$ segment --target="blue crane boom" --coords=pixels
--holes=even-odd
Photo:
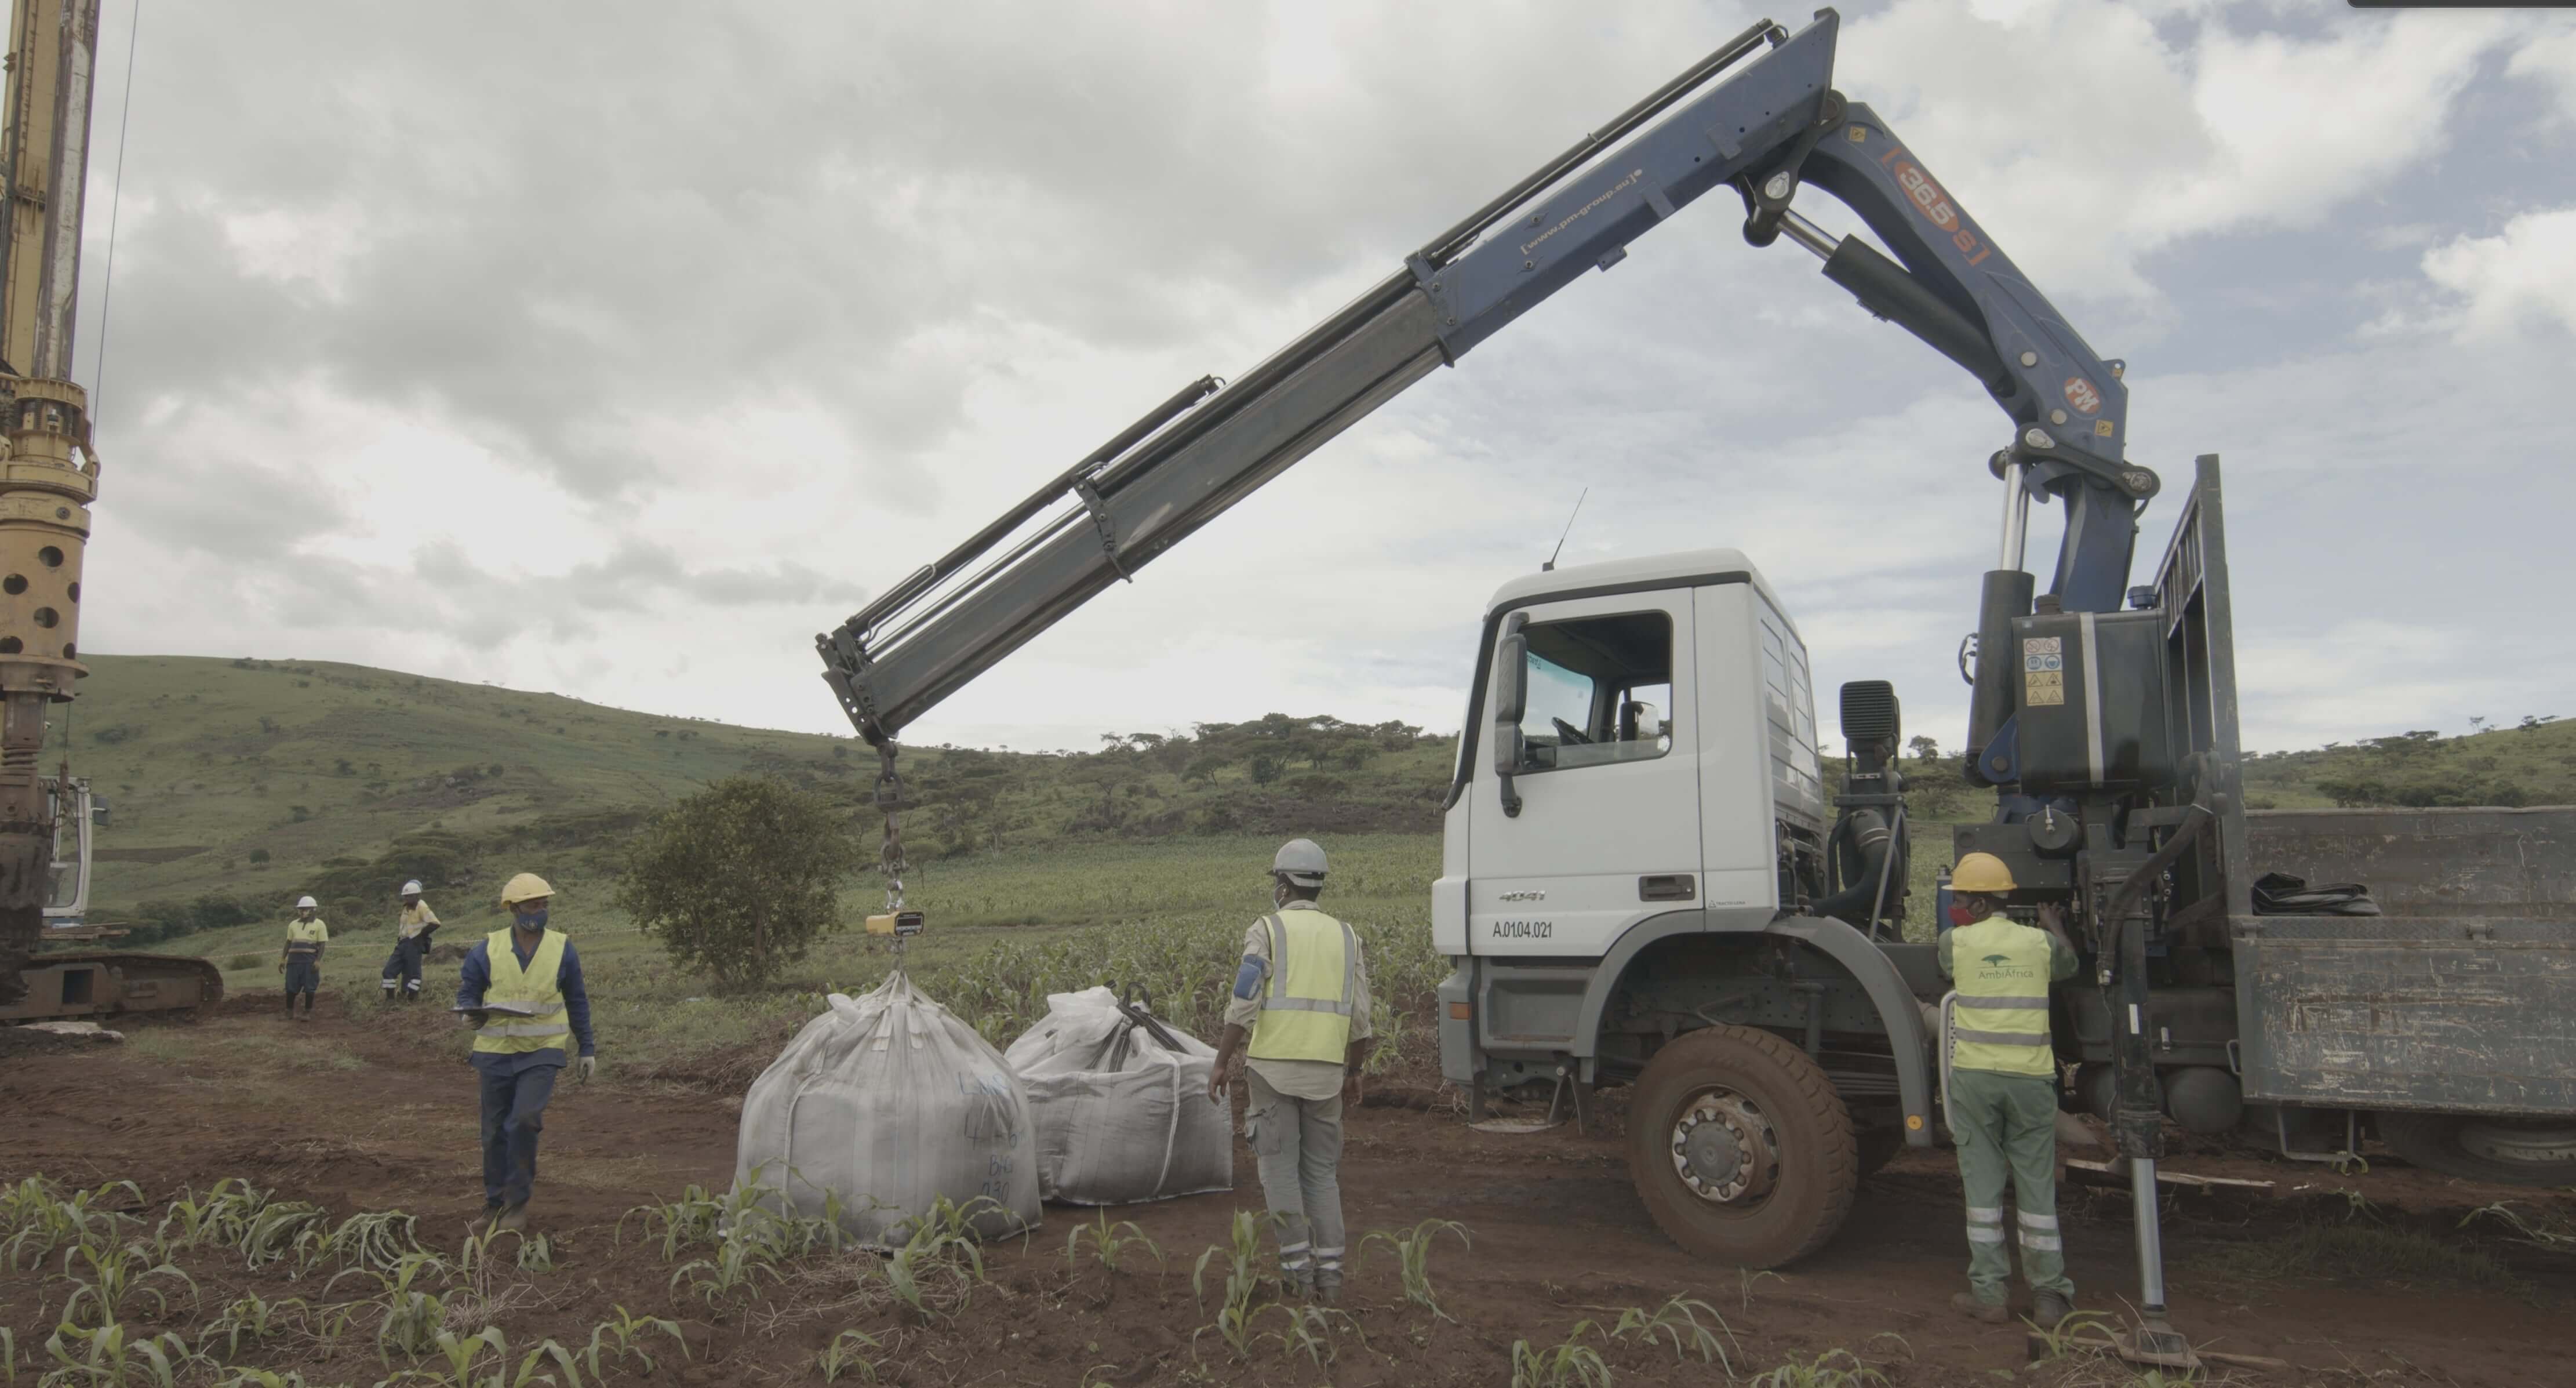
[[[1762,247],[1784,235],[1823,258],[1825,276],[1971,373],[2012,421],[2012,439],[1989,462],[2015,496],[2060,500],[2067,521],[2051,588],[2064,612],[2117,611],[2126,590],[2138,508],[2159,486],[2154,472],[2124,461],[2126,398],[2120,363],[2098,357],[1880,117],[1831,88],[1839,16],[1828,8],[1794,35],[1767,20],[1752,27],[1417,251],[1395,272],[1233,383],[1194,382],[933,564],[924,566],[817,642],[828,681],[860,734],[881,747],[941,700],[1103,590],[1133,573],[1379,406],[1488,338],[1591,269],[1612,267],[1634,241],[1720,185],[1742,195],[1747,241]],[[2033,579],[2020,572],[2016,518],[1981,602],[1982,649],[1968,750],[1983,779],[2008,786],[2013,702],[2000,625],[2031,610]],[[1790,209],[1798,189],[1809,182],[1850,206],[1894,257],[1855,237],[1834,238]],[[993,552],[1043,510],[1073,502],[1010,549]]]

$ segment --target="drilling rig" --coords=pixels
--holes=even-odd
[[[203,961],[111,952],[36,955],[49,934],[84,939],[77,927],[86,908],[92,827],[88,786],[70,773],[68,745],[51,775],[42,765],[53,706],[72,702],[87,669],[77,661],[83,567],[98,479],[87,392],[71,380],[100,0],[15,0],[11,12],[0,158],[8,205],[0,251],[0,1020],[195,1006],[221,996],[221,975]]]

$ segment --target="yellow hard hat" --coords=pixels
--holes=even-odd
[[[549,897],[554,894],[550,885],[542,878],[533,873],[521,872],[510,879],[502,891],[500,900],[505,907],[524,901]]]
[[[1993,854],[1976,852],[1962,857],[1953,869],[1950,885],[1955,892],[1979,894],[1998,894],[2014,890],[2016,885],[2005,863]]]

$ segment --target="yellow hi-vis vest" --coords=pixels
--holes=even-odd
[[[1952,1020],[1952,1068],[2016,1075],[2052,1076],[2056,1073],[2048,1010],[2052,951],[2047,933],[1998,915],[1950,931],[1951,966],[1958,995]]]
[[[526,967],[520,967],[512,946],[512,928],[505,927],[487,936],[486,946],[491,980],[483,996],[486,1003],[515,1003],[529,1006],[535,1015],[523,1017],[494,1012],[477,1032],[472,1050],[481,1053],[520,1054],[547,1049],[564,1049],[569,1030],[558,982],[566,938],[560,931],[545,930]]]
[[[1302,909],[1271,914],[1262,920],[1269,936],[1271,968],[1246,1054],[1255,1059],[1344,1062],[1347,1056],[1359,947],[1350,927],[1319,910]]]

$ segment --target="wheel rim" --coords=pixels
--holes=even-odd
[[[2487,1120],[2464,1123],[2458,1131],[2457,1143],[2464,1152],[2493,1161],[2522,1164],[2549,1164],[2576,1160],[2576,1127],[2560,1119],[2538,1120]]]
[[[1778,1140],[1772,1124],[1753,1100],[1731,1089],[1714,1087],[1695,1094],[1674,1117],[1668,1144],[1674,1172],[1681,1185],[1698,1199],[1715,1207],[1742,1208],[1761,1202],[1775,1187],[1780,1163]]]

